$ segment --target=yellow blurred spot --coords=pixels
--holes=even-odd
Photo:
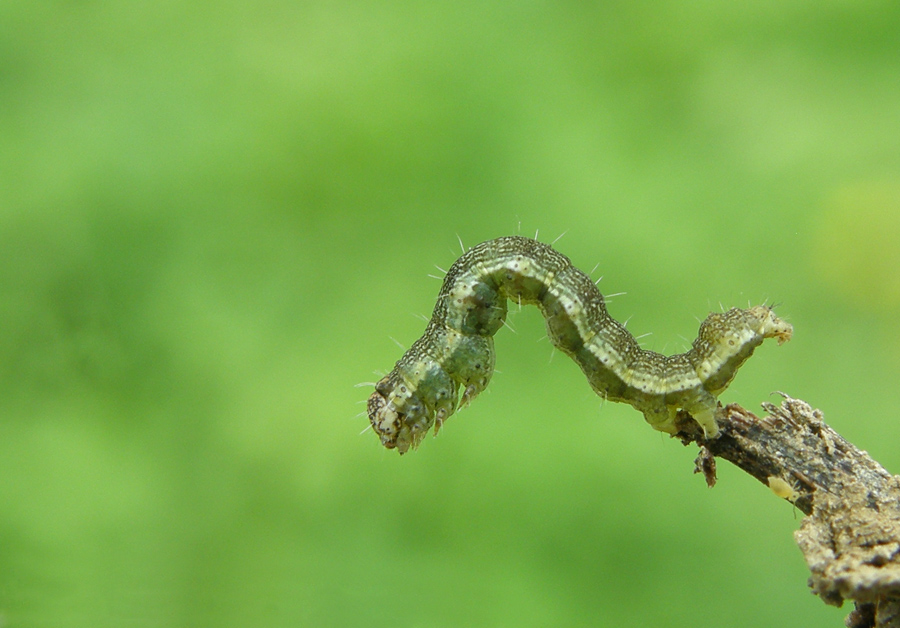
[[[815,270],[821,281],[841,294],[861,301],[868,307],[893,310],[900,307],[900,207],[900,184],[885,181],[858,183],[837,189],[827,200],[813,240],[812,261]]]

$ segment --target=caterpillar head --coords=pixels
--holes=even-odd
[[[434,413],[429,412],[425,405],[413,391],[405,384],[392,378],[392,374],[378,382],[376,390],[369,398],[367,404],[367,413],[373,429],[379,436],[384,447],[398,450],[401,455],[411,448],[416,448],[434,421]]]
[[[376,391],[369,398],[367,404],[368,416],[373,429],[379,436],[383,445],[389,449],[397,448],[397,438],[401,424],[400,415],[382,394]]]

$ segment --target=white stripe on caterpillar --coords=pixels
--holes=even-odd
[[[682,408],[691,414],[710,439],[719,434],[715,419],[718,395],[726,389],[741,365],[766,338],[776,338],[780,344],[792,338],[792,326],[775,316],[770,306],[758,306],[710,314],[700,325],[698,337],[688,352],[667,356],[641,349],[632,334],[607,313],[603,296],[590,278],[550,246],[525,237],[511,236],[484,242],[466,252],[449,268],[424,335],[403,355],[389,374],[377,383],[367,405],[369,420],[385,447],[404,453],[411,447],[415,448],[433,424],[437,433],[444,421],[463,405],[475,398],[489,383],[495,365],[493,335],[505,322],[508,301],[537,305],[545,317],[550,341],[580,365],[594,391],[606,399],[628,403],[642,412],[652,428],[675,434],[675,413]]]

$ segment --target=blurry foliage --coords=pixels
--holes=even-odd
[[[814,251],[815,266],[822,281],[834,287],[838,294],[856,300],[871,310],[896,315],[900,310],[900,216],[900,181],[880,181],[854,185],[836,191],[826,204],[827,208],[820,220]]]
[[[408,344],[418,336],[437,290],[432,264],[452,264],[459,246],[518,231],[551,240],[586,271],[598,262],[604,292],[629,292],[609,308],[655,350],[680,351],[706,309],[769,299],[796,325],[796,340],[782,349],[761,348],[723,399],[753,406],[776,387],[821,407],[837,428],[896,472],[900,464],[896,393],[900,150],[900,10],[892,2],[636,3],[297,3],[6,2],[0,5],[0,582],[0,617],[8,626],[354,626],[839,625],[840,615],[805,592],[805,568],[791,540],[792,510],[754,482],[727,468],[714,492],[690,474],[693,453],[653,433],[629,407],[602,405],[561,355],[549,363],[538,314],[524,311],[497,337],[500,370],[489,393],[450,422],[441,438],[402,458],[381,450],[357,413],[369,390],[352,388],[400,356],[389,336]]]

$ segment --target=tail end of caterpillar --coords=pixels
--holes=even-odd
[[[793,334],[793,328],[791,324],[775,316],[773,309],[769,307],[760,305],[752,308],[748,311],[761,321],[759,333],[765,338],[776,338],[779,345],[783,344],[791,339]]]

